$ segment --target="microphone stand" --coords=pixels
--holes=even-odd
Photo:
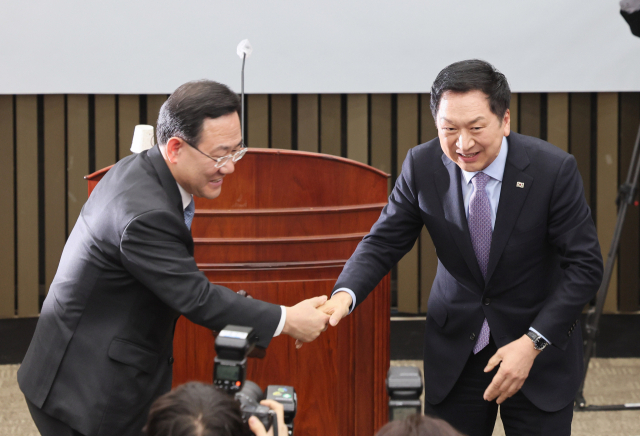
[[[613,405],[588,405],[583,393],[586,378],[590,360],[594,353],[600,317],[602,313],[616,258],[623,226],[628,206],[634,203],[640,171],[640,158],[639,154],[640,132],[639,128],[633,151],[626,182],[620,186],[616,203],[619,207],[617,221],[604,272],[602,282],[597,294],[596,305],[588,310],[585,326],[587,337],[584,359],[584,375],[575,400],[574,411],[607,411],[640,409],[640,403],[632,403]]]
[[[242,63],[241,78],[241,127],[242,143],[243,147],[246,147],[245,142],[245,110],[244,105],[245,107],[244,82],[244,71],[245,67],[246,53],[243,53]]]

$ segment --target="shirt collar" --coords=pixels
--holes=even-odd
[[[193,198],[194,197],[190,194],[182,187],[176,182],[177,185],[180,193],[183,207],[183,211],[190,204]]]
[[[486,168],[481,171],[488,175],[492,178],[501,182],[502,181],[505,167],[508,150],[508,142],[506,138],[507,137],[503,137],[501,145],[499,154],[493,162]],[[468,172],[461,169],[462,174],[466,183],[468,184],[477,172]]]

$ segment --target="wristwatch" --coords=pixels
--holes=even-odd
[[[532,340],[535,349],[541,351],[549,344],[546,340],[536,333],[532,331],[528,331],[526,335]]]

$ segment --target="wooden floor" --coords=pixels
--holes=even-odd
[[[584,395],[590,404],[640,403],[640,358],[624,358],[612,359],[598,358],[592,359]],[[0,365],[0,435],[40,436],[30,417],[24,398],[17,385],[16,374],[19,365]],[[640,436],[640,410],[630,411],[598,412],[575,412],[572,428],[572,436]],[[392,361],[392,365],[409,365],[421,367],[422,361]],[[499,421],[494,431],[494,436],[504,436],[504,431]],[[321,430],[318,434],[324,436],[334,436],[322,434]],[[301,436],[315,436],[313,435],[297,435]]]

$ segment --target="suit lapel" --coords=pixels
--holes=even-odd
[[[479,284],[484,288],[484,281],[472,245],[462,197],[461,184],[461,174],[458,166],[443,154],[442,158],[444,166],[435,173],[435,181],[440,199],[441,199],[446,221],[452,236],[458,248],[474,277]]]
[[[522,171],[529,165],[529,159],[524,148],[518,143],[517,134],[512,134],[508,137],[509,149],[505,166],[499,202],[490,251],[489,261],[487,271],[487,283],[490,280],[518,218],[533,182],[533,178]]]

